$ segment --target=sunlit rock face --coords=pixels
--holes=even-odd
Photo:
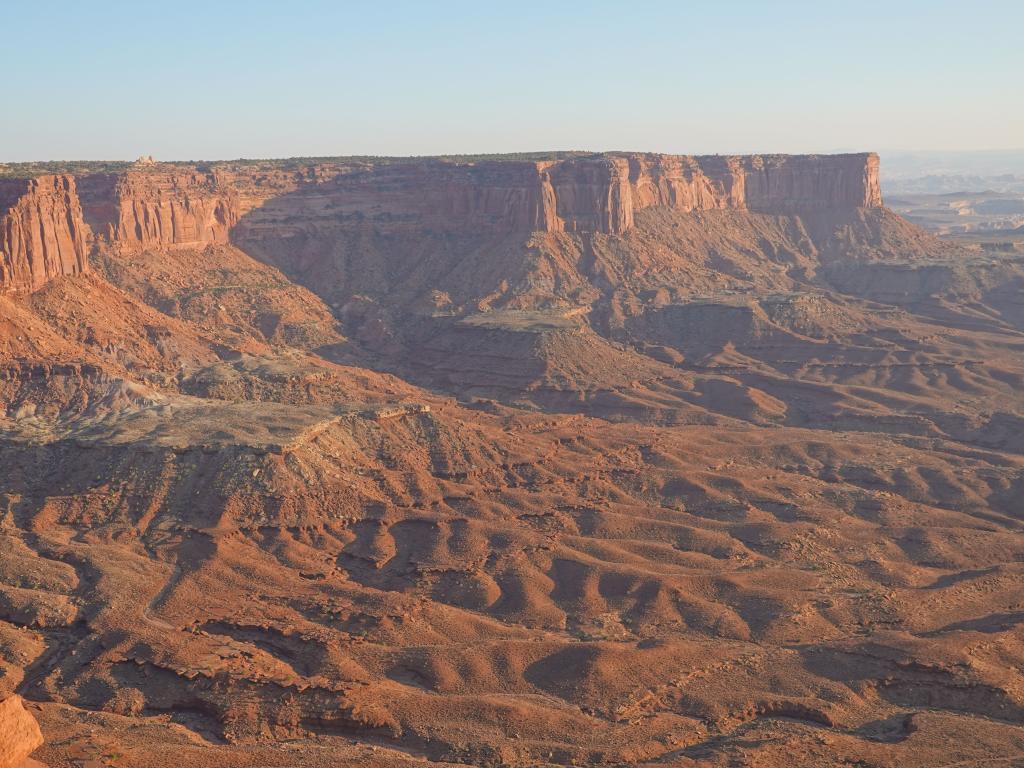
[[[47,175],[29,179],[0,179],[0,290],[34,290],[54,276],[80,273],[87,269],[86,248],[88,229],[84,222],[74,178],[68,175]]]

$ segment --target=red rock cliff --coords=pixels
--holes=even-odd
[[[631,154],[609,154],[540,162],[490,161],[463,163],[438,160],[409,161],[345,169],[320,177],[315,184],[295,184],[295,194],[269,203],[267,211],[246,223],[256,229],[282,225],[286,219],[320,222],[371,221],[377,228],[395,230],[413,228],[447,231],[490,229],[623,233],[632,226],[637,210],[658,206],[682,210],[735,209],[774,214],[793,214],[825,209],[849,209],[880,206],[877,155],[707,157]]]
[[[238,195],[230,186],[218,184],[214,175],[193,169],[183,169],[173,166],[159,166],[153,169],[131,170],[120,176],[97,177],[82,182],[82,194],[87,214],[97,234],[124,248],[153,248],[172,245],[195,245],[227,242],[228,233],[240,217]]]
[[[348,168],[345,163],[327,167],[312,165],[293,171],[280,170],[268,165],[243,166],[242,170],[220,167],[208,170],[169,164],[138,165],[121,174],[87,176],[80,180],[80,191],[85,215],[95,234],[120,250],[157,249],[167,247],[194,247],[214,243],[227,243],[230,232],[242,215],[271,198],[292,192],[302,185],[314,185]]]
[[[542,182],[551,184],[554,212],[545,218],[545,228],[623,233],[632,226],[635,212],[646,207],[668,207],[682,210],[737,209],[774,214],[793,214],[833,208],[877,207],[882,204],[878,178],[878,156],[873,154],[804,156],[783,155],[730,157],[722,156],[617,155],[576,159],[538,167]]]
[[[0,211],[5,211],[0,228],[0,288],[34,290],[51,277],[85,271],[87,239],[90,231],[120,250],[197,246],[227,242],[244,215],[248,237],[259,230],[276,232],[305,227],[343,227],[363,221],[383,230],[449,231],[571,231],[622,234],[632,227],[637,211],[654,206],[684,210],[735,209],[774,214],[792,214],[824,209],[850,209],[881,206],[876,154],[816,156],[684,156],[614,153],[535,162],[507,160],[463,162],[436,159],[376,162],[338,161],[284,168],[278,163],[214,164],[210,169],[168,164],[136,165],[123,173],[87,175],[77,181],[66,174],[0,182]]]
[[[67,175],[48,175],[30,179],[0,179],[0,291],[37,289],[52,277],[83,272],[87,270],[87,251],[88,229],[84,221],[74,178]]]

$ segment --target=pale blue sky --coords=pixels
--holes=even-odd
[[[295,0],[289,2],[1,0],[0,68],[5,73],[0,115],[0,161],[51,159],[118,159],[153,153],[161,160],[312,155],[477,153],[557,149],[629,149],[687,153],[861,149],[985,149],[1024,147],[1024,0],[747,2],[553,2],[338,2]]]

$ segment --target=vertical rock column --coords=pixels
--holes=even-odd
[[[30,179],[4,180],[0,185],[0,291],[20,290],[35,291],[55,276],[87,272],[87,251],[88,229],[84,221],[73,177],[66,175],[48,175]]]

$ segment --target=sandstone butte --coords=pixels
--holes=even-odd
[[[28,760],[30,755],[43,744],[43,736],[36,721],[26,709],[20,696],[13,695],[0,700],[0,768],[26,768],[38,764]]]
[[[372,214],[398,228],[413,217],[418,225],[453,231],[463,230],[624,233],[633,226],[636,211],[657,206],[684,211],[731,210],[779,214],[881,206],[877,154],[857,154],[822,156],[686,156],[623,154],[528,162],[505,160],[462,162],[440,160],[313,163],[289,170],[276,166],[221,164],[206,170],[179,164],[136,164],[123,172],[82,175],[54,174],[28,179],[0,179],[0,290],[36,290],[53,276],[78,274],[88,269],[88,243],[93,236],[125,250],[228,242],[230,232],[245,214],[281,196],[347,193],[347,215]]]

